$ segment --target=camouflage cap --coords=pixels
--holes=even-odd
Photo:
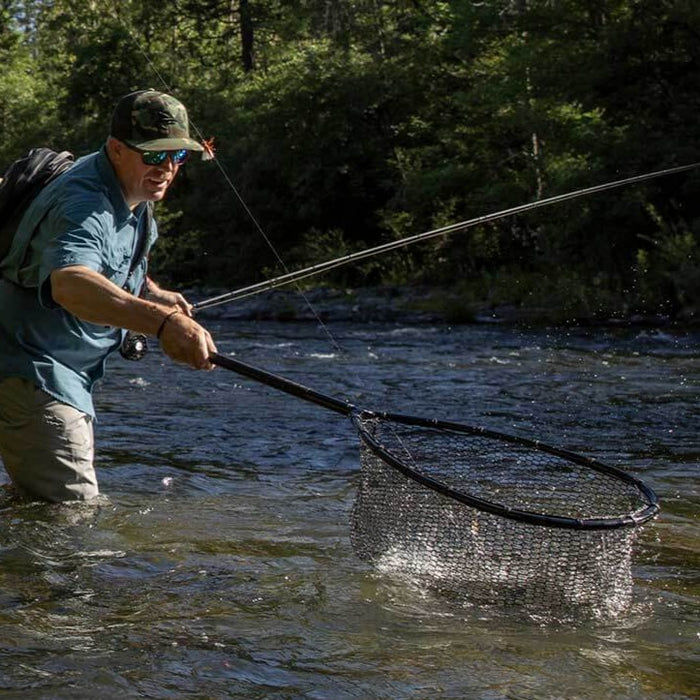
[[[131,93],[123,97],[117,105],[112,116],[110,135],[115,138],[141,150],[174,150],[183,149],[203,151],[202,145],[190,137],[187,112],[183,104],[170,95],[150,89]]]

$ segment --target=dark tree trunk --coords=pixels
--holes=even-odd
[[[242,55],[243,68],[246,73],[252,71],[255,67],[254,44],[254,35],[253,24],[248,0],[240,0],[239,5]]]

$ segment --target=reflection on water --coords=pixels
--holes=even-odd
[[[362,407],[456,420],[539,439],[615,463],[647,481],[661,497],[662,513],[643,533],[636,551],[634,601],[630,614],[609,623],[549,624],[451,600],[368,567],[352,554],[347,526],[357,483],[359,457],[356,433],[347,419],[219,369],[207,375],[172,366],[155,350],[141,364],[115,360],[97,397],[99,472],[105,498],[94,506],[63,507],[18,503],[5,496],[0,499],[0,685],[4,697],[296,697],[695,698],[698,609],[697,481],[700,356],[698,335],[608,330],[520,331],[495,327],[401,328],[392,326],[330,327],[343,352],[332,352],[323,334],[309,324],[229,324],[211,328],[220,350]]]

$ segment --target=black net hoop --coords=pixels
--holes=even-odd
[[[352,419],[364,446],[378,458],[414,481],[446,497],[492,514],[540,526],[581,530],[609,529],[638,526],[654,517],[659,509],[655,493],[642,482],[623,471],[600,461],[536,441],[463,424],[403,415],[365,411],[353,415]]]

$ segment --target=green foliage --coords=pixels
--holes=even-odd
[[[126,91],[150,86],[173,92],[188,105],[196,134],[217,139],[217,163],[189,163],[158,213],[162,238],[152,266],[176,284],[242,285],[372,246],[537,199],[668,166],[699,160],[700,4],[691,0],[576,0],[476,3],[469,0],[290,0],[183,0],[174,4],[146,0],[27,0],[3,3],[0,13],[0,162],[5,164],[32,145],[54,145],[86,153],[102,144],[114,103]],[[346,286],[387,283],[465,286],[467,317],[476,301],[557,308],[558,315],[689,310],[698,306],[700,204],[697,180],[688,174],[581,199],[442,237],[330,273],[320,281]]]
[[[654,311],[660,308],[666,311],[697,309],[700,305],[700,238],[699,234],[700,220],[695,220],[695,230],[684,228],[665,221],[653,206],[649,204],[648,212],[657,224],[657,233],[654,237],[642,236],[643,242],[649,244],[649,248],[640,248],[636,251],[635,284],[638,305],[641,309]]]
[[[24,42],[22,33],[16,22],[5,14],[0,32],[0,61],[3,67],[0,73],[0,165],[4,167],[39,141],[48,139],[49,146],[52,142],[48,136],[56,125],[52,112],[56,105],[56,97],[51,94],[46,80],[41,71],[41,64],[30,47]]]

